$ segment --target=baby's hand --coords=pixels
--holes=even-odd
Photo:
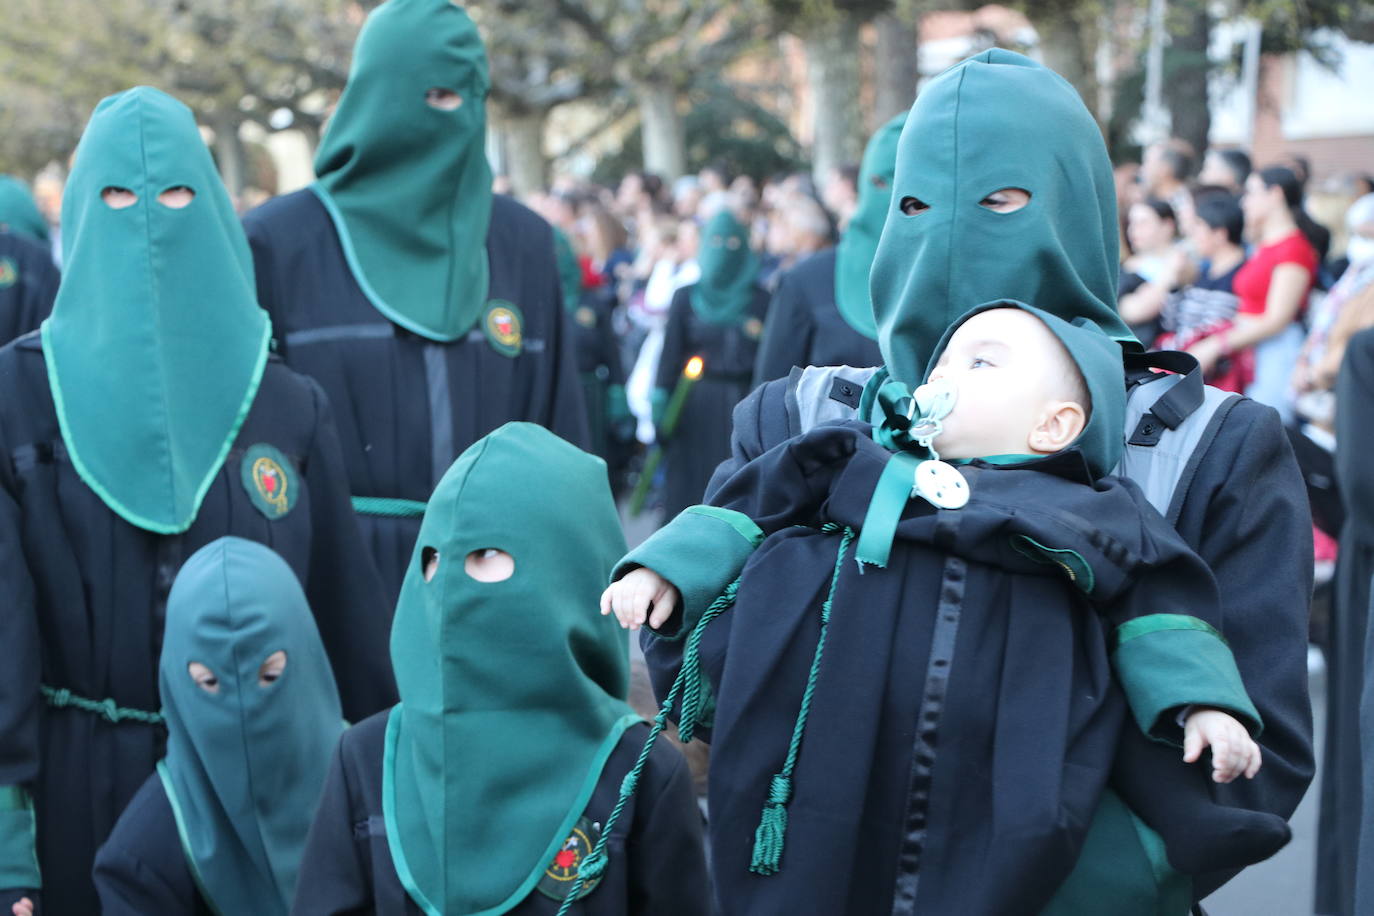
[[[657,629],[667,622],[680,601],[680,592],[671,583],[647,567],[638,567],[608,587],[602,595],[600,604],[602,616],[614,612],[621,626],[633,631],[644,624],[647,618],[650,628]]]
[[[1210,746],[1212,752],[1213,780],[1218,783],[1229,783],[1242,773],[1248,779],[1254,777],[1261,767],[1261,753],[1259,747],[1235,718],[1219,710],[1202,708],[1192,712],[1186,719],[1184,741],[1184,762],[1198,761],[1204,747]]]
[[[12,912],[13,916],[33,916],[33,904],[30,898],[24,897],[12,905]]]

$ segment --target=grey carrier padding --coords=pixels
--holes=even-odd
[[[1127,440],[1121,459],[1112,473],[1130,479],[1140,487],[1149,502],[1173,524],[1177,523],[1188,488],[1220,424],[1241,396],[1209,386],[1203,386],[1201,403],[1177,420],[1158,408],[1171,391],[1186,379],[1184,375],[1161,375],[1133,385],[1128,397],[1125,430]]]
[[[1174,525],[1177,521],[1189,486],[1221,422],[1241,396],[1200,384],[1188,374],[1156,374],[1132,385],[1129,393],[1124,431],[1127,442],[1121,459],[1113,474],[1131,479],[1141,488],[1149,502]],[[789,428],[793,435],[801,435],[823,422],[855,419],[859,393],[879,369],[843,366],[795,368],[789,378],[786,402]],[[854,398],[837,394],[841,389],[853,389]],[[1173,390],[1186,381],[1185,389]]]

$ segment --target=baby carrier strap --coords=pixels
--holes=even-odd
[[[1177,524],[1188,488],[1220,424],[1239,399],[1239,395],[1204,385],[1201,370],[1194,358],[1183,352],[1166,351],[1126,355],[1128,398],[1125,428],[1126,446],[1114,474],[1129,478],[1140,486],[1148,501],[1173,524]],[[1159,368],[1174,374],[1160,373]]]
[[[855,419],[864,387],[878,370],[877,367],[859,368],[844,366],[794,368],[788,378],[786,406],[791,436],[802,435],[822,423]]]

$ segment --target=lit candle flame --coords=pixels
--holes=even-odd
[[[700,356],[692,356],[687,363],[683,373],[686,378],[695,380],[702,374],[704,363]]]

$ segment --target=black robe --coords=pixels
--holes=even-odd
[[[1374,868],[1369,861],[1374,849],[1361,842],[1361,825],[1374,789],[1374,782],[1362,780],[1367,773],[1374,780],[1374,748],[1364,740],[1372,733],[1360,729],[1362,694],[1374,670],[1374,661],[1367,658],[1371,577],[1374,573],[1374,474],[1368,446],[1374,433],[1374,331],[1367,330],[1354,335],[1349,342],[1337,385],[1337,431],[1336,474],[1347,514],[1340,534],[1328,658],[1327,718],[1317,841],[1317,882],[1314,912],[1328,916],[1348,916],[1369,912],[1374,899]],[[1357,875],[1366,892],[1363,909],[1356,906],[1355,891]]]
[[[497,350],[478,326],[454,344],[435,343],[394,325],[367,300],[349,269],[333,224],[314,192],[305,190],[274,199],[246,215],[244,222],[254,257],[259,302],[271,314],[278,350],[291,367],[316,379],[334,406],[352,496],[424,501],[458,455],[479,438],[513,419],[539,423],[581,448],[589,445],[584,408],[564,314],[549,225],[521,205],[495,195],[486,243],[490,267],[489,299],[515,304],[522,317],[520,353],[513,357]],[[362,516],[359,521],[391,600],[396,598],[419,531],[419,517]]]
[[[676,291],[670,305],[655,388],[670,399],[691,356],[700,356],[704,364],[702,375],[691,389],[675,427],[664,445],[666,464],[664,494],[665,519],[700,501],[713,469],[730,454],[729,418],[734,405],[749,392],[758,345],[768,308],[768,292],[755,286],[754,298],[737,323],[712,323],[701,320],[691,307],[692,285]],[[662,418],[656,418],[661,430]]]
[[[97,854],[93,874],[102,916],[213,916],[213,912],[201,895],[186,858],[173,811],[160,777],[154,772],[129,803],[115,828]]]
[[[387,714],[378,714],[345,731],[335,753],[317,814],[308,837],[292,911],[297,916],[316,916],[375,913],[396,916],[422,913],[400,884],[389,849],[382,806],[382,776]],[[583,916],[706,916],[710,911],[710,892],[701,839],[701,818],[687,765],[679,752],[660,741],[649,756],[636,793],[623,809],[607,847],[609,859],[601,881],[589,896],[573,904],[569,912]],[[649,729],[640,724],[627,730],[610,756],[584,812],[596,824],[603,824],[617,801],[621,781],[634,765]],[[537,889],[508,912],[512,916],[553,916],[561,904]]]
[[[159,535],[133,526],[112,512],[75,472],[60,434],[38,335],[30,333],[0,350],[0,521],[0,584],[5,596],[0,635],[11,661],[0,667],[0,786],[25,785],[34,797],[44,910],[52,915],[97,913],[90,871],[96,850],[165,750],[163,728],[135,721],[114,722],[76,707],[45,705],[39,684],[97,701],[110,697],[119,707],[158,711],[158,667],[166,599],[180,565],[199,548],[227,534],[262,542],[282,555],[303,583],[338,682],[345,716],[355,720],[396,702],[388,655],[390,609],[350,511],[341,455],[326,397],[315,383],[269,358],[255,401],[224,464],[208,490],[193,525],[181,535]],[[299,500],[285,516],[271,520],[255,506],[242,479],[244,451],[259,443],[271,444],[289,459],[299,477]],[[18,897],[0,891],[0,908]]]
[[[8,232],[0,232],[0,346],[30,331],[35,330],[50,313],[60,280],[60,275],[48,249],[24,237]]]
[[[1038,912],[1070,873],[1112,766],[1127,712],[1109,665],[1109,637],[1122,622],[1164,611],[1215,616],[1218,604],[1211,575],[1131,483],[1109,478],[1092,484],[1076,452],[1034,463],[1035,470],[980,465],[965,471],[973,498],[963,510],[939,513],[919,498],[907,504],[887,569],[858,569],[851,550],[837,567],[838,534],[802,526],[826,522],[860,529],[888,455],[861,423],[819,428],[772,450],[740,470],[714,495],[713,504],[749,515],[769,537],[745,565],[734,609],[706,627],[701,654],[715,694],[711,774],[711,849],[719,912],[962,913],[971,916]],[[1169,850],[1171,860],[1194,854],[1247,863],[1271,854],[1288,839],[1282,819],[1238,820],[1206,801],[1207,767],[1196,764],[1188,781],[1159,782],[1147,768],[1120,767],[1112,782],[1130,806],[1185,848]],[[820,608],[833,577],[837,585],[819,674],[795,774],[781,874],[762,878],[749,872],[755,825],[788,748],[820,632]],[[646,658],[661,694],[680,668],[682,639],[645,639]],[[1027,557],[1013,543],[1019,537],[1078,553],[1084,563],[1065,576],[1054,562]],[[1182,737],[1171,717],[1159,717],[1149,726],[1156,737]],[[1224,690],[1206,700],[1233,709]],[[1092,607],[1070,580],[1090,591]]]
[[[615,419],[610,412],[609,393],[612,386],[623,388],[626,378],[621,359],[619,342],[612,327],[612,311],[615,305],[614,293],[610,284],[597,289],[583,289],[579,306],[571,311],[571,328],[576,362],[588,418],[590,450],[613,467],[619,462],[613,451],[616,433],[611,427]]]
[[[753,380],[756,386],[771,380],[787,377],[793,367],[822,366],[869,366],[877,364],[882,358],[876,341],[865,337],[847,324],[838,310],[834,292],[836,251],[832,248],[812,255],[785,272],[780,278],[769,307],[769,320],[759,349]]]
[[[1303,480],[1275,410],[1243,398],[1221,419],[1194,476],[1187,482],[1174,528],[1211,569],[1221,595],[1221,631],[1231,648],[1249,694],[1265,725],[1258,738],[1265,764],[1255,779],[1209,787],[1220,804],[1290,817],[1309,786],[1315,770],[1306,652],[1312,577],[1311,520]],[[735,408],[730,458],[717,470],[706,497],[746,461],[802,432],[789,405],[794,382],[784,379],[763,384]],[[1122,732],[1122,757],[1146,760],[1187,780],[1187,768],[1171,750],[1147,741],[1135,729]],[[1200,900],[1234,876],[1235,870],[1193,876],[1194,895]]]

